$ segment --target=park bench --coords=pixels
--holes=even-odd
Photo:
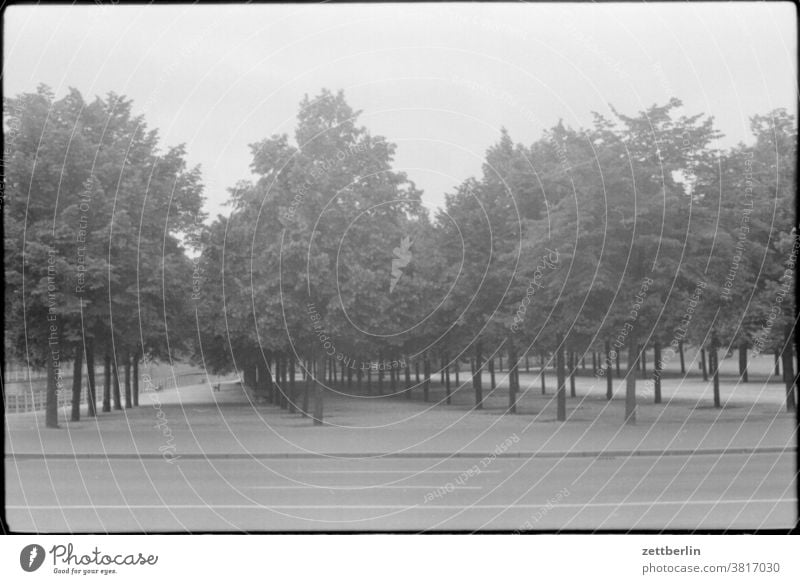
[[[241,377],[239,377],[231,380],[224,380],[218,381],[212,385],[213,392],[220,391],[221,385],[223,384],[236,383],[243,384]]]

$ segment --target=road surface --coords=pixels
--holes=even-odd
[[[223,455],[207,459],[185,458],[169,463],[160,458],[101,459],[89,457],[74,459],[34,458],[6,459],[6,506],[9,525],[15,531],[61,532],[272,531],[573,530],[791,528],[797,517],[795,452],[738,454],[544,458],[467,458],[387,457],[371,460],[285,457],[231,458]]]

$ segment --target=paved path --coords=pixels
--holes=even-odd
[[[72,424],[62,415],[61,430],[43,429],[42,413],[7,415],[6,453],[41,454],[158,455],[168,449],[177,455],[322,454],[344,455],[425,454],[483,454],[501,447],[505,454],[524,453],[622,451],[649,451],[714,449],[789,448],[796,443],[796,419],[777,402],[729,404],[720,410],[692,400],[676,400],[658,405],[641,403],[636,426],[623,426],[624,402],[583,394],[568,400],[568,422],[556,422],[554,396],[530,392],[524,399],[518,415],[508,415],[504,406],[492,403],[490,393],[484,411],[471,409],[469,388],[461,389],[453,406],[385,397],[356,398],[330,394],[326,397],[325,426],[315,428],[309,419],[271,405],[251,402],[238,386],[230,385],[215,393],[206,385],[142,395],[139,408],[116,411]]]

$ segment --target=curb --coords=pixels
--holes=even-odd
[[[767,454],[796,454],[797,447],[781,447],[694,449],[652,450],[560,451],[545,452],[529,451],[496,454],[492,452],[460,452],[454,453],[438,452],[354,453],[314,453],[308,452],[286,453],[218,453],[209,454],[199,453],[176,454],[171,459],[202,460],[251,460],[288,459],[322,459],[326,458],[359,460],[380,458],[405,459],[435,458],[440,459],[484,458],[489,457],[505,459],[546,459],[591,458],[604,459],[615,458],[680,456]],[[124,453],[56,453],[52,454],[34,453],[5,453],[5,459],[13,460],[155,460],[164,458],[161,454],[151,453],[130,454]]]

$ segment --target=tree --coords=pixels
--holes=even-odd
[[[20,128],[9,157],[5,175],[7,198],[5,243],[6,249],[7,303],[21,316],[12,322],[21,361],[34,366],[47,365],[53,379],[48,385],[46,425],[56,427],[56,391],[60,384],[62,365],[70,358],[78,362],[86,354],[87,365],[93,366],[95,341],[125,350],[124,357],[132,353],[136,302],[137,252],[144,248],[148,259],[189,265],[178,238],[187,232],[189,215],[199,213],[201,206],[199,170],[186,170],[182,147],[160,154],[157,149],[157,133],[147,131],[142,117],[132,117],[132,102],[113,93],[87,104],[74,88],[58,101],[49,89],[41,85],[35,94],[25,94],[5,100],[6,122]],[[141,320],[158,307],[171,306],[163,294],[148,299],[147,308],[139,314],[139,326],[155,335],[158,323]],[[151,208],[151,214],[142,213],[142,222],[149,226],[135,234],[132,218],[136,209]],[[170,293],[177,293],[186,275],[175,268],[169,272],[175,279],[167,284]],[[81,386],[80,369],[76,362],[72,404],[79,403]],[[167,308],[175,319],[183,318],[182,307]],[[80,411],[73,406],[72,418],[77,419]]]
[[[626,377],[626,422],[635,423],[636,392],[635,379],[640,350],[657,338],[660,327],[669,320],[665,307],[676,294],[682,294],[694,284],[694,263],[684,264],[682,250],[687,244],[686,218],[692,202],[679,178],[693,174],[709,143],[716,137],[711,120],[698,116],[673,119],[671,114],[681,103],[675,99],[662,106],[654,106],[632,118],[614,111],[614,121],[596,114],[593,129],[576,132],[558,126],[549,134],[555,148],[563,153],[561,166],[542,176],[543,186],[557,192],[571,192],[570,196],[561,196],[551,207],[547,221],[534,222],[528,230],[532,235],[523,252],[529,257],[542,257],[548,249],[557,250],[562,260],[538,298],[543,308],[549,307],[548,320],[537,334],[565,335],[568,345],[587,348],[607,339],[612,344],[609,361],[625,348],[629,356]],[[683,139],[687,139],[692,146],[682,149]]]
[[[393,331],[401,314],[397,303],[387,291],[392,277],[392,249],[424,219],[418,192],[403,174],[390,170],[395,146],[356,124],[358,114],[348,106],[342,93],[334,94],[324,89],[316,99],[305,97],[300,107],[294,147],[286,135],[271,137],[251,146],[256,183],[241,183],[232,192],[230,216],[209,227],[209,236],[213,241],[204,253],[204,272],[221,275],[218,283],[206,279],[209,294],[203,314],[218,312],[223,318],[210,319],[199,333],[205,355],[211,346],[220,351],[225,345],[235,360],[237,355],[247,364],[255,362],[259,353],[281,352],[316,360],[315,399],[312,416],[316,424],[323,422],[324,373],[329,356],[351,367],[377,356],[384,348],[396,351],[402,342],[384,331]],[[406,281],[400,281],[397,290],[405,289]],[[227,320],[223,335],[221,323]],[[235,337],[226,334],[235,329]]]
[[[795,282],[798,245],[797,217],[787,212],[796,202],[795,180],[797,148],[797,128],[795,118],[782,109],[751,118],[751,130],[756,139],[752,152],[751,176],[744,178],[752,181],[753,198],[761,203],[760,208],[764,210],[756,235],[765,248],[749,316],[753,324],[751,336],[755,354],[772,349],[782,355],[787,409],[792,412],[796,407],[796,377],[792,366],[796,317],[796,302],[792,290]]]

